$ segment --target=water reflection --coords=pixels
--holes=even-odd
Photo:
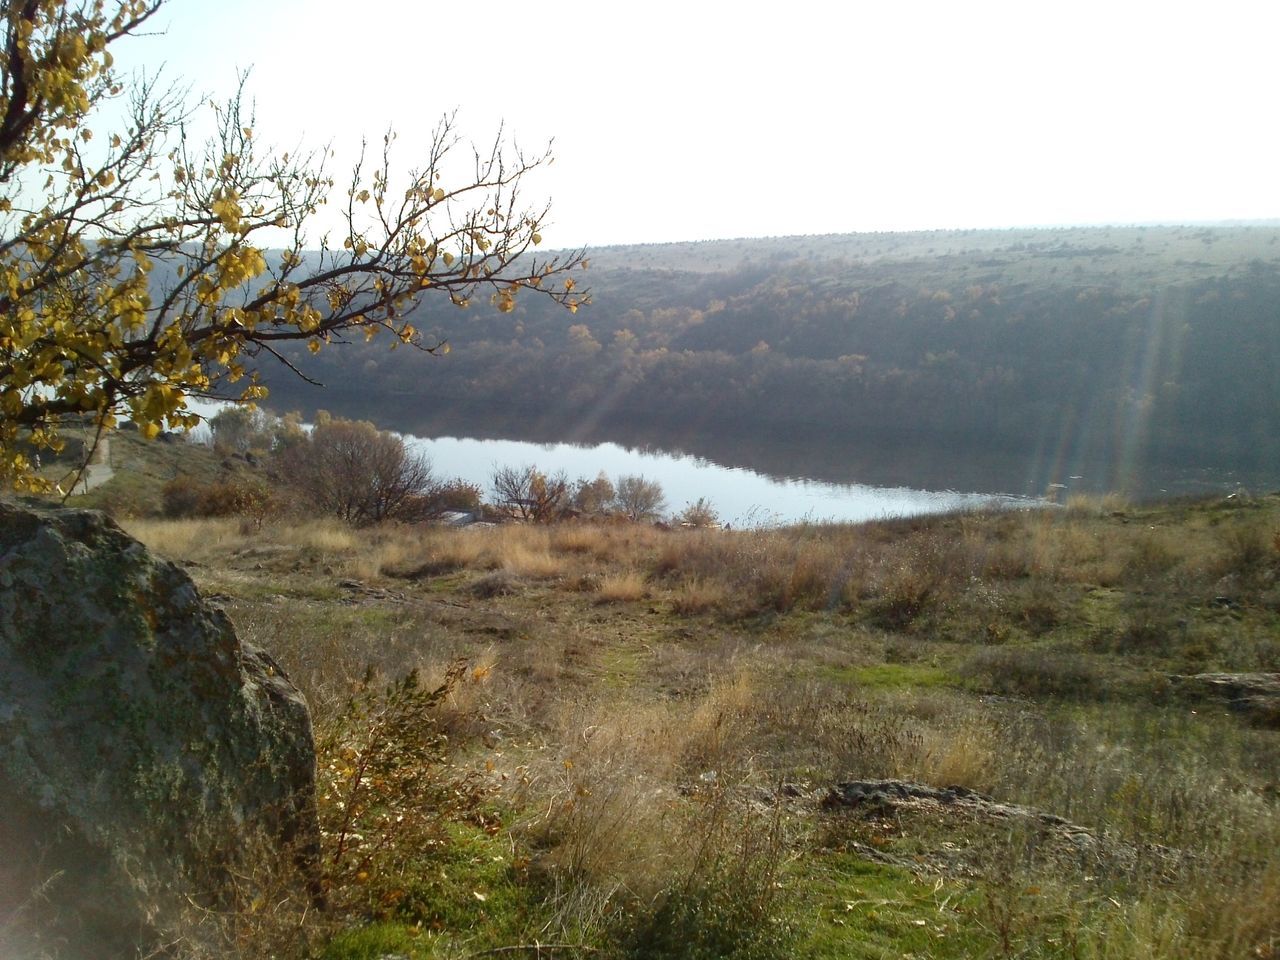
[[[615,481],[620,475],[639,474],[662,484],[670,512],[677,512],[702,497],[715,505],[722,521],[737,527],[829,520],[851,522],[1036,501],[1007,495],[918,490],[909,488],[832,483],[802,478],[776,479],[745,468],[724,466],[693,456],[627,448],[615,443],[584,445],[443,437],[432,439],[407,437],[411,446],[431,459],[438,475],[460,478],[487,491],[495,466],[535,464],[545,472],[564,471],[570,479],[593,478],[602,471]]]

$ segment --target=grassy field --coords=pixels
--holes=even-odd
[[[162,554],[187,565],[203,591],[228,609],[243,639],[271,650],[310,699],[318,733],[329,911],[317,915],[261,877],[243,914],[219,919],[231,954],[359,960],[384,957],[934,957],[1280,957],[1280,733],[1271,717],[1187,697],[1176,677],[1213,671],[1276,671],[1280,655],[1280,496],[1136,506],[1092,499],[1053,509],[761,531],[661,530],[637,525],[355,530],[317,521],[130,520],[125,527]],[[959,798],[838,803],[837,783],[880,778],[977,791]]]

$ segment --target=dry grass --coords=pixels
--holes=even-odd
[[[1065,507],[1069,514],[1090,517],[1101,517],[1124,512],[1132,508],[1131,502],[1121,494],[1109,493],[1103,495],[1085,494],[1070,494],[1065,503]]]
[[[567,567],[557,558],[552,556],[546,548],[520,543],[509,543],[504,546],[501,557],[502,570],[520,576],[545,579],[555,578],[562,575]]]
[[[973,912],[986,936],[1006,928],[1014,948],[984,939],[971,955],[1016,956],[1016,941],[1042,943],[1073,929],[1083,957],[1267,956],[1280,935],[1277,795],[1280,743],[1217,709],[1171,701],[1166,674],[1196,663],[1212,669],[1259,669],[1275,663],[1280,501],[1168,507],[1073,503],[1064,509],[772,531],[662,531],[632,526],[506,526],[487,530],[268,528],[249,538],[227,520],[134,525],[163,552],[202,558],[198,573],[229,594],[242,636],[273,650],[306,692],[321,724],[339,713],[368,666],[388,678],[415,667],[433,684],[459,656],[469,658],[472,671],[435,710],[457,770],[481,768],[499,785],[505,842],[525,860],[541,933],[606,945],[626,930],[682,929],[670,916],[681,890],[710,917],[720,883],[764,903],[762,860],[792,865],[802,885],[827,853],[807,839],[813,811],[798,807],[781,830],[762,798],[784,781],[815,788],[847,778],[899,777],[941,786],[957,784],[1046,810],[1129,843],[1175,846],[1195,856],[1196,872],[1171,887],[1153,862],[1083,880],[1029,848],[950,826],[899,824],[879,838],[887,852],[983,847],[981,864],[954,881],[983,892]],[[395,598],[333,592],[340,577],[385,581]]]
[[[645,598],[649,593],[643,575],[635,571],[625,571],[604,576],[598,583],[596,594],[599,601],[603,603],[624,602],[634,602]]]
[[[325,518],[302,523],[285,524],[271,529],[269,537],[272,542],[318,551],[327,554],[340,554],[354,551],[367,546],[370,542],[365,536],[338,521]]]
[[[717,582],[690,577],[679,584],[672,590],[671,597],[672,607],[675,612],[684,616],[700,615],[719,608],[723,606],[729,593],[726,587]]]
[[[159,554],[176,560],[199,561],[245,546],[252,539],[241,531],[240,522],[234,518],[213,518],[170,520],[149,519],[129,517],[121,520],[122,528]]]

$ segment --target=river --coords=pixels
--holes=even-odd
[[[614,483],[622,475],[640,475],[660,483],[666,496],[668,512],[675,513],[702,497],[712,504],[722,521],[736,527],[827,521],[852,522],[996,506],[1032,505],[1043,501],[1009,495],[945,490],[935,491],[771,477],[745,468],[723,466],[694,456],[628,448],[615,443],[584,445],[443,437],[430,439],[405,436],[411,449],[431,459],[437,477],[458,477],[488,492],[495,467],[535,465],[545,473],[564,472],[570,480],[595,478],[602,470]]]

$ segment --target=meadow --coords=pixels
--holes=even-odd
[[[1280,949],[1280,721],[1274,701],[1206,698],[1189,675],[1273,672],[1280,660],[1280,496],[1142,504],[1095,498],[1037,510],[958,514],[856,525],[732,531],[589,523],[450,528],[414,525],[357,529],[318,520],[125,519],[128,531],[190,569],[203,593],[228,609],[242,639],[271,651],[310,700],[319,744],[327,911],[310,910],[282,878],[247,876],[243,911],[194,919],[219,930],[229,955],[328,958],[531,956],[582,957],[1277,957]],[[892,781],[896,786],[844,789],[848,782]]]

